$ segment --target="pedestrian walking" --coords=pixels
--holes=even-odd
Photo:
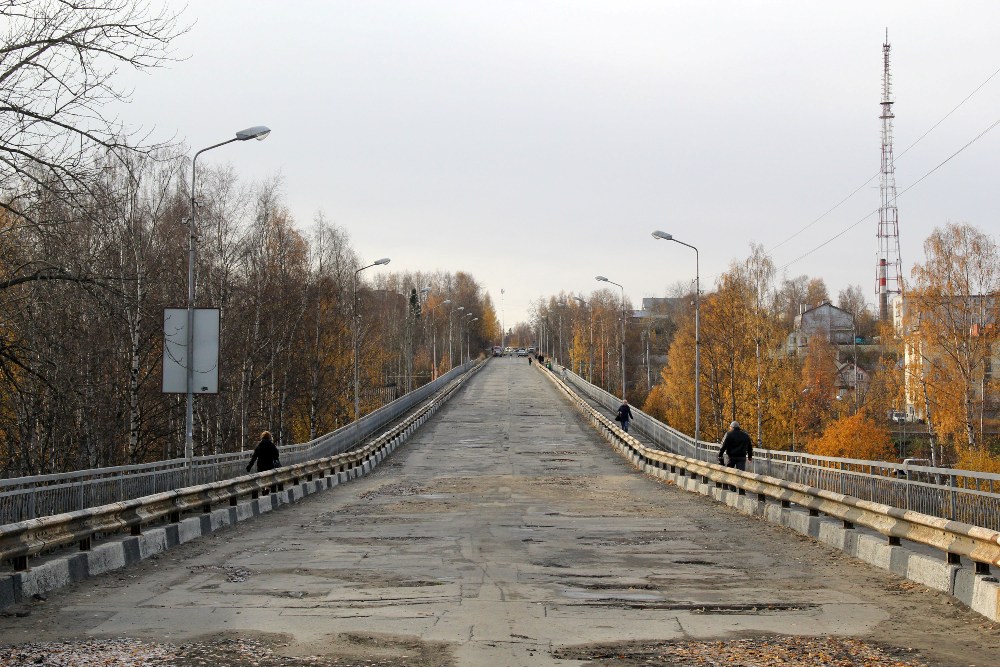
[[[745,471],[747,461],[753,459],[753,447],[751,437],[740,428],[739,422],[734,420],[722,441],[718,456],[719,464]],[[728,462],[724,462],[724,455],[728,458]]]
[[[620,422],[623,431],[628,432],[629,423],[634,418],[626,398],[618,409],[615,420]]]
[[[256,461],[257,465],[257,472],[264,472],[276,468],[280,466],[279,455],[279,451],[273,442],[271,434],[269,431],[262,432],[260,441],[255,448],[250,461],[245,468],[249,472]]]

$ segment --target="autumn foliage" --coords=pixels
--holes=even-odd
[[[834,420],[826,427],[821,436],[809,441],[806,450],[817,455],[844,458],[887,461],[895,459],[896,453],[888,429],[878,425],[863,413],[859,413]]]

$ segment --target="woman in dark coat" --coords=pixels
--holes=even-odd
[[[256,461],[257,464],[257,472],[262,472],[270,470],[280,466],[279,456],[279,452],[272,440],[271,432],[265,430],[261,435],[261,440],[255,448],[252,458],[245,469],[249,472]]]

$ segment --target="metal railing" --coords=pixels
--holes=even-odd
[[[717,464],[718,445],[710,456],[695,457],[645,446],[589,403],[593,400],[603,407],[619,405],[617,398],[563,371],[558,374],[542,369],[591,421],[605,439],[637,465],[660,476],[671,475],[688,476],[707,486],[712,482],[718,488],[733,487],[742,495],[754,494],[758,503],[776,501],[786,508],[793,504],[807,509],[817,516],[821,513],[842,520],[846,530],[861,525],[881,533],[892,546],[904,539],[923,544],[949,554],[949,563],[957,562],[953,557],[967,557],[976,563],[976,574],[988,574],[990,565],[1000,565],[1000,532],[990,528],[910,510],[860,497],[750,470],[744,472]],[[696,447],[696,453],[712,452],[710,443],[695,444],[689,438],[636,410],[632,410],[637,422],[641,416],[647,427],[656,424],[667,431],[670,440]],[[840,459],[846,463],[893,467],[898,464]],[[937,472],[946,475],[978,475],[967,471]],[[802,466],[824,467],[803,461]],[[596,390],[593,395],[583,390],[590,387]],[[848,470],[842,470],[843,475],[854,474]],[[878,478],[874,473],[867,478]],[[761,456],[769,450],[760,450]],[[929,483],[920,483],[924,489]],[[828,457],[815,457],[829,461]],[[808,455],[798,455],[807,460]]]
[[[232,479],[246,474],[245,467],[253,451],[231,453],[194,457],[189,471],[185,459],[175,459],[143,464],[101,468],[15,478],[0,479],[0,525],[138,498],[181,488]],[[399,418],[478,363],[471,361],[453,369],[435,380],[360,418],[357,423],[352,423],[310,441],[279,447],[282,464],[288,466],[341,453],[357,446],[378,431]]]
[[[470,363],[445,376],[445,383],[427,402],[414,401],[406,416],[363,446],[349,451],[312,458],[264,472],[248,474],[244,471],[234,478],[184,487],[64,513],[22,521],[0,526],[0,561],[11,560],[15,571],[27,570],[29,558],[73,543],[79,543],[81,550],[90,551],[93,538],[127,529],[135,536],[140,535],[144,526],[163,520],[176,525],[184,512],[199,511],[206,514],[226,502],[230,507],[237,506],[241,497],[255,499],[271,491],[282,491],[285,484],[297,485],[304,481],[347,473],[349,478],[369,471],[431,416],[461,387],[468,375],[458,377],[459,373],[478,370],[481,364]]]
[[[885,462],[819,456],[805,453],[755,448],[753,461],[748,461],[747,471],[924,514],[1000,531],[1000,474]],[[632,426],[661,450],[709,463],[717,463],[720,444],[711,442],[698,442],[632,406],[633,417]],[[559,375],[565,382],[586,398],[613,412],[621,405],[619,398],[591,384],[568,369],[560,368]]]

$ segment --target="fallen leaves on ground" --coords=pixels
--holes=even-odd
[[[407,656],[348,657],[342,656],[319,656],[289,657],[275,653],[270,644],[252,639],[230,639],[174,645],[128,639],[110,639],[63,642],[29,643],[17,645],[0,646],[0,667],[162,667],[408,667],[416,663]]]
[[[883,646],[853,638],[830,637],[769,636],[763,637],[724,641],[637,642],[632,644],[618,644],[612,647],[562,649],[555,652],[556,658],[594,661],[599,664],[616,665],[658,665],[673,667],[928,667],[909,650]]]

